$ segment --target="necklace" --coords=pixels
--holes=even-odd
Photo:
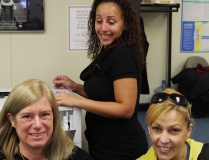
[[[19,151],[20,154],[22,158],[22,160],[26,160],[21,152]],[[43,160],[45,160],[44,158]]]
[[[25,160],[25,159],[21,152],[19,151],[20,154],[23,160]]]

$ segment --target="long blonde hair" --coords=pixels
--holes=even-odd
[[[11,92],[8,97],[0,113],[0,151],[9,159],[14,159],[14,155],[18,152],[19,138],[17,135],[15,128],[13,128],[10,122],[7,117],[7,113],[10,113],[13,117],[24,108],[43,97],[46,97],[51,105],[53,114],[53,127],[54,129],[52,135],[47,143],[44,148],[42,155],[46,158],[50,160],[57,160],[66,159],[72,154],[72,150],[74,147],[74,143],[67,135],[62,128],[61,123],[58,107],[55,99],[54,94],[50,88],[43,82],[39,80],[35,79],[30,79],[25,81],[24,81],[16,86]]]

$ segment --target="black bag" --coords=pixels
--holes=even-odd
[[[192,110],[192,115],[197,118],[205,117],[209,112],[209,91],[207,91],[207,92],[203,94],[194,100],[193,100],[192,105],[191,112]]]
[[[142,76],[141,82],[142,80],[141,90],[141,94],[147,94],[151,93],[149,91],[149,87],[147,75],[147,69],[146,67],[143,71],[142,69],[141,78]],[[143,48],[146,54],[146,58],[147,57],[149,45],[149,42],[147,41],[147,37],[145,33],[144,26],[143,18],[141,16],[140,19],[140,25],[142,26],[140,26],[142,30],[142,35],[144,44]]]
[[[178,91],[186,97],[191,104],[192,102],[192,106],[191,110],[193,117],[198,118],[200,118],[206,116],[209,112],[209,72],[203,74],[196,72],[196,69],[194,68],[185,68],[179,73],[170,80],[174,83],[173,84],[179,83],[178,90]]]

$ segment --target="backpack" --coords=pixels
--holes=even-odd
[[[179,83],[178,90],[179,92],[185,96],[192,105],[191,109],[192,115],[192,116],[196,118],[200,118],[206,116],[209,112],[209,72],[207,72],[203,74],[196,71],[196,68],[185,68],[179,73],[170,80],[174,83],[173,84]]]
[[[205,93],[201,95],[197,98],[192,101],[192,106],[191,111],[193,116],[197,118],[205,117],[209,112],[209,91],[205,92]]]

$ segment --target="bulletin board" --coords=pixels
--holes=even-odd
[[[191,52],[208,52],[209,50],[209,0],[183,0],[182,3],[182,7],[181,28],[181,46],[180,50],[182,53]]]

